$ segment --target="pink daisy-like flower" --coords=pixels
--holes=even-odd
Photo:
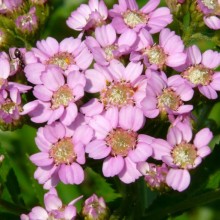
[[[80,98],[84,96],[84,89],[86,82],[85,75],[77,71],[70,72],[66,80],[62,70],[56,67],[48,67],[46,71],[43,72],[41,78],[42,84],[34,86],[33,94],[38,99],[26,104],[24,107],[24,114],[29,113],[33,122],[38,123],[48,122],[50,124],[55,121],[59,119],[62,123],[66,125],[70,125],[75,119],[78,113],[78,109],[76,103]]]
[[[35,140],[37,145],[41,152],[35,154],[30,157],[30,159],[34,164],[38,166],[37,170],[35,172],[34,176],[40,184],[44,184],[44,188],[48,188],[55,187],[59,181],[61,181],[66,184],[80,184],[84,179],[84,172],[81,166],[83,164],[85,164],[85,154],[84,145],[89,143],[93,136],[93,130],[89,126],[85,125],[81,125],[74,127],[76,125],[73,124],[68,128],[59,122],[55,122],[50,125],[47,125],[38,129],[37,136]]]
[[[206,97],[210,99],[215,99],[219,96],[218,95],[216,91],[220,91],[220,72],[214,70],[220,65],[220,53],[210,50],[205,51],[202,55],[199,49],[196,45],[194,45],[186,49],[187,57],[187,61],[185,65],[180,68],[182,71],[181,75],[187,82],[190,86],[194,88],[197,87],[200,92],[201,93]],[[177,80],[181,80],[181,76],[180,75],[177,79]]]
[[[43,71],[45,71],[48,66],[54,65],[62,69],[67,76],[69,72],[76,70],[84,70],[88,68],[92,62],[93,58],[92,54],[89,51],[85,44],[78,38],[74,39],[74,37],[66,38],[59,43],[58,44],[57,40],[49,36],[46,40],[38,41],[37,44],[37,48],[34,48],[30,51],[25,54],[25,58],[27,65],[24,70],[26,74],[28,81],[34,84],[40,84],[42,83],[41,79],[41,75]]]
[[[103,0],[89,0],[88,5],[86,4],[81,4],[79,8],[72,12],[70,17],[68,18],[66,22],[67,24],[70,28],[78,31],[87,30],[94,28],[103,24],[105,24],[105,20],[107,19],[108,15],[108,10]]]
[[[110,60],[114,59],[117,59],[124,54],[128,54],[132,50],[132,46],[135,44],[137,37],[136,33],[132,30],[128,30],[125,32],[118,38],[117,37],[115,30],[111,24],[107,24],[109,25],[104,25],[95,29],[95,38],[90,36],[86,38],[85,42],[88,47],[91,51],[94,57],[95,61],[99,64],[104,66],[108,65]]]
[[[163,7],[156,9],[160,2],[160,0],[151,0],[144,6],[140,9],[139,8],[135,0],[119,0],[119,4],[115,4],[112,9],[109,13],[112,18],[113,16],[112,24],[118,33],[123,33],[128,29],[132,29],[137,32],[142,28],[146,28],[151,34],[160,32],[164,27],[165,27],[172,22],[172,16],[168,7]]]
[[[167,28],[165,28],[160,32],[159,39],[159,44],[155,44],[152,37],[149,32],[145,29],[142,29],[139,34],[140,41],[139,42],[135,51],[131,53],[130,60],[133,61],[138,61],[144,58],[144,62],[147,67],[150,67],[154,69],[158,69],[156,68],[162,69],[166,66],[168,66],[174,68],[179,66],[185,63],[186,59],[186,55],[184,52],[184,46],[183,42],[180,37],[181,36],[176,35],[175,32]]]
[[[193,143],[191,143],[192,137],[192,132],[191,127],[187,124],[182,124],[177,126],[171,127],[168,132],[167,141],[160,139],[155,139],[152,144],[154,155],[153,153],[154,158],[161,160],[162,159],[167,165],[171,167],[167,175],[166,180],[167,185],[171,187],[175,190],[182,191],[188,187],[190,183],[190,175],[188,170],[193,169],[198,166],[201,162],[203,158],[210,154],[211,150],[208,145],[211,140],[213,136],[211,131],[207,128],[200,130],[195,136]]]
[[[204,15],[203,19],[205,24],[211,29],[217,30],[220,29],[220,0],[197,0],[198,6],[200,10],[201,10]]]
[[[86,147],[86,153],[88,153],[90,158],[97,159],[104,159],[102,170],[105,177],[112,177],[118,175],[121,181],[128,183],[134,182],[138,178],[142,175],[140,173],[137,169],[136,163],[144,161],[152,154],[152,150],[150,146],[152,138],[146,135],[142,134],[138,134],[137,131],[144,125],[145,119],[143,114],[141,110],[137,108],[130,106],[122,107],[120,111],[115,107],[106,111],[104,115],[96,115],[90,120],[89,125],[94,129],[95,133],[95,139],[89,143]]]
[[[102,113],[101,112],[105,109],[116,107],[120,108],[129,105],[133,105],[139,107],[141,101],[145,96],[146,84],[147,86],[146,77],[141,75],[143,70],[143,66],[139,63],[129,63],[126,67],[120,62],[116,60],[111,60],[109,67],[106,68],[95,65],[95,69],[87,70],[85,74],[87,81],[85,89],[86,91],[91,93],[95,93],[99,92],[99,99],[92,99],[81,108],[81,112],[89,116]]]
[[[138,162],[138,170],[143,174],[146,184],[153,190],[157,190],[161,191],[166,190],[167,186],[166,181],[166,177],[169,170],[169,169],[165,163],[161,164],[163,165],[158,165],[151,163],[144,162],[140,162],[139,164]]]
[[[178,115],[189,112],[193,109],[193,105],[185,105],[183,101],[188,101],[192,98],[193,94],[193,89],[186,83],[184,83],[184,80],[176,80],[176,75],[172,76],[167,79],[164,77],[162,78],[157,72],[152,70],[151,71],[147,70],[146,73],[148,80],[148,86],[146,92],[146,96],[141,103],[143,112],[146,117],[150,118],[154,118],[161,114],[161,116],[167,115]]]
[[[67,205],[63,205],[61,200],[58,196],[57,192],[55,188],[51,188],[49,192],[44,195],[44,200],[45,208],[38,206],[34,207],[29,214],[23,214],[20,216],[22,220],[39,220],[58,219],[74,220],[76,218],[77,212],[76,208],[74,205],[78,200],[82,198],[82,196],[72,201]]]

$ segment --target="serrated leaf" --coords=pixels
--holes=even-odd
[[[215,189],[219,187],[220,185],[220,170],[217,171],[209,177],[206,188],[209,189]]]
[[[90,168],[86,168],[86,179],[85,184],[82,185],[82,190],[88,195],[95,193],[99,196],[102,196],[105,200],[106,202],[110,202],[116,200],[114,199],[118,198],[122,196],[118,193],[116,193],[109,183],[107,183],[104,177],[94,171]]]

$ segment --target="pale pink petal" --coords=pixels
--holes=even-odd
[[[118,126],[118,122],[119,112],[117,107],[111,107],[107,109],[105,113],[105,117],[111,124],[112,128],[116,128]]]
[[[103,110],[104,107],[102,103],[100,103],[98,99],[94,98],[92,99],[91,99],[85,104],[80,108],[80,112],[86,115],[87,116],[92,116],[100,114]]]
[[[93,69],[89,69],[91,70],[87,70],[85,73],[86,78],[86,82],[85,91],[92,93],[100,92],[100,91],[106,87],[106,80],[105,76],[98,71]]]
[[[117,156],[113,157],[109,156],[111,157],[107,157],[104,161],[103,164],[102,171],[105,177],[112,177],[119,174],[123,168],[124,166],[124,160],[121,156]]]
[[[90,158],[97,159],[102,159],[108,156],[111,151],[111,148],[106,146],[106,142],[102,140],[95,140],[93,141],[88,144],[87,144],[85,149],[86,153],[88,153]]]
[[[78,112],[78,111],[77,107],[75,103],[69,103],[69,106],[67,107],[66,108],[63,115],[61,116],[60,121],[64,124],[68,126],[69,125],[74,121],[77,116]]]
[[[125,68],[122,63],[116,60],[112,60],[110,63],[110,64],[109,68],[108,68],[113,78],[117,81],[119,81],[123,79],[123,75],[124,75]]]
[[[202,64],[206,67],[211,68],[209,69],[214,69],[218,67],[220,64],[220,53],[216,51],[210,50],[205,51],[202,55]]]
[[[45,152],[40,152],[35,154],[31,156],[30,155],[30,159],[35,165],[40,166],[48,166],[52,164],[53,163],[53,159],[51,158],[49,158],[49,154]]]
[[[87,144],[90,142],[93,136],[93,129],[86,125],[84,125],[77,127],[77,128],[74,133],[73,138],[74,142],[76,143],[81,142],[86,145]]]
[[[189,170],[172,169],[170,169],[167,175],[166,179],[167,185],[176,190],[180,192],[184,191],[189,185],[190,183],[190,175],[188,171]]]
[[[124,73],[123,72],[124,78],[127,82],[131,82],[132,83],[141,75],[143,70],[143,66],[140,62],[136,63],[130,62],[127,66]]]
[[[201,130],[195,135],[194,144],[197,148],[200,148],[209,144],[209,143],[213,137],[213,135],[209,128],[205,128]]]
[[[172,148],[168,142],[162,139],[155,139],[151,145],[153,150],[153,155],[151,156],[157,160],[161,160],[162,158],[162,156],[170,155],[170,152]]]
[[[48,218],[48,214],[46,210],[41,207],[37,206],[38,207],[34,207],[29,214],[30,219],[32,220],[36,219],[37,220],[47,220]]]
[[[60,209],[62,206],[62,202],[58,197],[57,195],[51,194],[47,194],[44,199],[44,201],[45,207],[47,211],[51,211]]]
[[[192,46],[188,48],[187,47],[186,53],[187,51],[187,60],[190,64],[194,65],[199,64],[201,63],[202,57],[201,53],[198,47],[196,46],[198,45],[194,45]]]
[[[209,99],[217,99],[218,97],[218,95],[216,91],[209,85],[207,86],[199,86],[198,88],[199,90],[203,95]]]

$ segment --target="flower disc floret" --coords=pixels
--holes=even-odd
[[[62,139],[58,142],[53,145],[52,146],[49,152],[50,157],[53,158],[54,162],[57,166],[61,164],[70,164],[76,160],[77,156],[75,152],[74,151],[74,147],[71,138],[66,138]]]
[[[124,157],[127,156],[129,151],[135,149],[137,140],[137,133],[131,130],[126,130],[119,128],[116,129],[109,133],[106,139],[107,146],[111,147],[111,155],[113,156],[117,156],[119,155]]]
[[[161,94],[157,97],[158,101],[158,107],[162,113],[164,110],[166,113],[166,109],[167,107],[174,111],[177,111],[178,109],[183,103],[179,96],[170,88],[165,88],[164,90],[163,88],[162,94]]]
[[[193,84],[197,86],[200,85],[205,86],[209,85],[212,80],[213,70],[207,68],[202,65],[195,65],[197,66],[193,66],[189,68],[188,69],[188,70],[183,73],[183,77],[187,79]]]
[[[174,147],[171,154],[172,154],[174,164],[175,164],[179,167],[184,169],[188,167],[193,166],[195,161],[197,157],[197,152],[195,146],[193,144],[182,142]]]
[[[123,17],[125,24],[127,24],[129,27],[134,28],[138,25],[141,24],[146,24],[148,19],[147,20],[147,15],[146,15],[140,11],[135,11],[127,10],[127,11],[123,13]]]

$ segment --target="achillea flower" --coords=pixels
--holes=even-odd
[[[137,36],[135,32],[131,30],[124,32],[118,39],[115,30],[111,24],[107,24],[109,25],[104,25],[95,29],[95,38],[90,36],[86,38],[85,42],[88,47],[92,53],[96,62],[101,65],[105,66],[108,65],[111,60],[116,59],[117,59],[124,54],[127,54],[131,52],[132,48],[132,47],[135,43],[137,38]]]
[[[216,30],[220,29],[220,1],[218,0],[197,0],[198,6],[200,10],[201,10],[204,15],[203,19],[205,24],[210,28]]]
[[[82,216],[87,220],[105,220],[109,218],[109,210],[103,198],[102,197],[98,198],[97,195],[93,194],[92,196],[85,200],[82,210]]]
[[[195,136],[193,143],[191,143],[192,137],[192,132],[191,127],[187,124],[183,124],[176,126],[172,127],[168,130],[167,141],[160,139],[155,139],[152,144],[152,147],[154,152],[153,156],[157,159],[161,160],[165,163],[171,168],[167,174],[166,181],[167,185],[171,187],[175,190],[182,191],[188,187],[190,183],[190,175],[188,170],[196,168],[202,161],[202,157],[203,158],[210,154],[211,150],[208,145],[211,140],[213,136],[211,131],[207,128],[200,130]]]
[[[67,76],[69,72],[77,70],[83,70],[87,69],[90,65],[93,59],[93,57],[84,43],[78,38],[74,39],[74,37],[66,38],[59,43],[58,44],[57,40],[49,36],[46,40],[38,41],[37,44],[37,48],[31,48],[33,49],[25,54],[25,59],[28,65],[26,66],[24,70],[26,74],[28,81],[34,84],[40,84],[42,83],[41,79],[41,75],[43,71],[45,71],[47,67],[53,65],[61,68]]]
[[[0,5],[0,14],[3,14],[11,12],[20,6],[23,2],[23,0],[1,0]]]
[[[113,16],[112,24],[118,33],[123,33],[128,29],[132,29],[137,32],[142,28],[146,28],[151,34],[160,32],[164,27],[165,27],[172,22],[172,16],[168,7],[163,7],[156,9],[160,2],[160,0],[150,0],[145,6],[140,9],[139,9],[137,4],[135,0],[119,0],[119,4],[115,4],[112,9],[109,13],[112,18]]]
[[[139,107],[141,100],[145,97],[146,84],[147,84],[145,76],[141,76],[143,67],[140,63],[129,63],[125,68],[123,64],[116,60],[111,60],[109,67],[104,68],[97,65],[95,65],[95,69],[91,69],[86,71],[85,73],[87,81],[85,89],[86,91],[91,93],[95,93],[99,92],[99,100],[93,99],[88,103],[81,108],[81,112],[87,115],[87,116],[91,116],[96,114],[100,114],[104,109],[108,109],[114,107],[120,108],[129,105],[133,105]]]
[[[176,35],[174,31],[170,31],[170,29],[166,28],[160,32],[159,39],[159,44],[155,44],[152,37],[149,32],[145,29],[142,29],[139,34],[140,41],[137,46],[137,47],[134,52],[131,53],[130,61],[138,61],[144,58],[144,62],[147,67],[150,67],[154,69],[162,69],[166,66],[170,67],[175,68],[185,63],[186,59],[186,55],[184,52],[184,46],[183,42],[180,37],[181,36]]]
[[[89,0],[88,6],[87,4],[82,4],[76,9],[77,10],[72,12],[70,17],[68,18],[66,22],[68,26],[72,29],[79,31],[82,31],[92,29],[103,24],[105,24],[105,20],[107,19],[108,15],[108,10],[103,0]]]
[[[140,162],[139,164],[138,162],[138,170],[143,174],[146,184],[153,190],[165,191],[168,187],[166,183],[166,177],[169,170],[169,169],[165,163],[161,164],[163,165],[158,165],[151,163],[144,162]]]
[[[10,123],[15,125],[18,123],[21,116],[22,109],[22,105],[21,94],[24,93],[25,93],[32,88],[32,87],[16,83],[9,83],[11,84],[5,86],[0,92],[0,123],[3,124],[10,124]]]
[[[51,188],[49,192],[44,195],[44,200],[45,208],[38,206],[32,208],[31,212],[27,214],[23,214],[20,216],[22,220],[35,220],[39,219],[43,220],[54,219],[64,219],[73,220],[76,218],[77,212],[76,208],[74,205],[78,200],[82,198],[82,196],[72,201],[67,205],[62,204],[61,200],[58,196],[57,192],[55,188]]]
[[[30,33],[35,31],[38,27],[38,21],[36,13],[36,8],[34,7],[32,7],[29,11],[28,13],[18,16],[16,20],[15,21],[16,26],[21,32],[26,33]]]
[[[193,89],[186,83],[184,83],[184,80],[179,80],[179,77],[176,77],[176,75],[172,76],[167,79],[164,76],[163,78],[155,71],[151,71],[147,70],[146,73],[148,80],[148,86],[146,92],[146,96],[141,103],[142,109],[146,117],[151,118],[156,118],[160,113],[162,117],[168,115],[179,115],[190,112],[194,107],[191,105],[185,105],[183,101],[188,101],[192,98],[193,94]]]
[[[206,97],[209,99],[215,99],[219,96],[218,95],[216,91],[220,91],[220,72],[214,70],[220,65],[220,54],[216,51],[209,50],[205,51],[202,55],[199,49],[196,45],[194,45],[186,49],[187,57],[187,59],[186,64],[181,67],[182,72],[178,80],[182,80],[181,77],[182,76],[189,85],[194,88],[197,87],[200,92],[201,93]]]
[[[24,107],[24,114],[29,113],[33,122],[37,123],[41,123],[46,122],[49,124],[59,119],[63,123],[66,125],[70,125],[75,119],[78,113],[78,109],[76,103],[80,98],[84,96],[84,88],[86,83],[85,76],[81,73],[77,71],[70,72],[66,80],[61,69],[56,67],[48,67],[46,71],[43,72],[41,78],[42,84],[36,85],[34,88],[33,93],[37,100],[27,103]]]
[[[93,136],[93,131],[89,126],[85,125],[79,125],[74,128],[74,124],[71,125],[71,129],[66,127],[60,122],[55,122],[50,125],[47,125],[38,129],[37,136],[35,140],[37,145],[41,152],[35,154],[30,157],[30,159],[34,164],[38,166],[37,170],[35,172],[34,176],[40,184],[44,184],[44,188],[48,188],[55,187],[59,181],[61,181],[66,184],[80,184],[84,179],[84,172],[81,166],[83,164],[85,164],[85,154],[84,145],[89,143]]]
[[[89,121],[89,125],[94,129],[95,133],[95,139],[86,145],[86,153],[88,153],[90,158],[97,159],[104,159],[102,170],[105,177],[112,177],[118,175],[121,181],[128,183],[134,182],[138,178],[142,175],[140,173],[137,169],[136,163],[144,161],[152,154],[152,150],[150,146],[152,138],[146,135],[142,134],[138,134],[137,131],[144,125],[145,119],[143,114],[140,109],[130,106],[125,106],[127,107],[122,107],[120,111],[115,107],[111,109],[106,111],[104,115],[96,115]]]

